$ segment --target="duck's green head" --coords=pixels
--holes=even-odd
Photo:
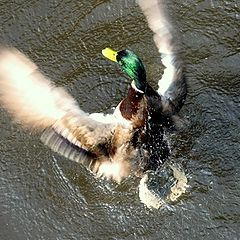
[[[145,92],[147,84],[146,81],[146,72],[143,64],[139,57],[134,53],[132,51],[128,50],[115,51],[109,48],[105,48],[107,49],[102,50],[102,54],[107,58],[115,62],[118,62],[123,72],[124,72],[133,80],[133,84],[134,86],[138,91]]]

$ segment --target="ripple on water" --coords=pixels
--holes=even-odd
[[[95,178],[83,168],[58,156],[43,146],[34,134],[30,135],[11,122],[5,112],[1,110],[0,159],[1,176],[0,181],[0,239],[97,239],[163,239],[239,239],[240,208],[239,183],[240,176],[239,155],[239,38],[239,28],[238,7],[235,1],[171,1],[168,5],[174,26],[178,27],[182,37],[182,46],[189,85],[189,96],[181,114],[188,116],[190,122],[188,128],[173,136],[175,160],[184,162],[184,168],[189,174],[189,190],[182,197],[180,201],[168,208],[157,210],[150,210],[140,203],[138,195],[138,179],[131,177],[119,185]],[[127,82],[114,65],[110,65],[101,58],[101,50],[107,46],[118,49],[129,48],[138,52],[145,62],[150,81],[154,86],[162,71],[162,66],[158,68],[160,60],[153,44],[152,34],[134,1],[66,1],[24,1],[2,2],[0,10],[1,27],[0,32],[1,42],[14,45],[29,55],[58,85],[65,86],[78,101],[83,109],[90,112],[109,110],[119,102],[125,94]]]

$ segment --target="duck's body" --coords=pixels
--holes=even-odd
[[[155,90],[148,84],[144,67],[142,62],[133,52],[126,50],[116,52],[106,48],[102,54],[119,63],[123,71],[133,80],[126,96],[117,106],[115,112],[111,115],[85,113],[79,108],[76,102],[63,88],[57,87],[41,74],[36,65],[24,55],[15,49],[1,49],[0,56],[0,99],[4,107],[18,120],[24,125],[42,132],[42,141],[52,149],[70,159],[81,163],[99,176],[104,176],[119,182],[133,170],[140,174],[148,170],[158,170],[169,156],[170,150],[164,133],[172,124],[183,103],[186,96],[186,84],[182,72],[182,68],[171,49],[170,39],[159,36],[159,31],[153,27],[157,44],[164,43],[164,49],[169,51],[162,56],[163,63],[166,68],[162,78],[159,82],[159,89]],[[143,1],[138,1],[144,12],[148,18],[149,10]],[[162,47],[158,49],[162,54]]]

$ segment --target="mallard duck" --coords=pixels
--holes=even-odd
[[[164,136],[165,130],[171,126],[184,101],[186,94],[186,84],[183,77],[181,65],[172,51],[169,38],[163,38],[156,32],[155,37],[157,44],[162,43],[168,52],[162,53],[163,48],[159,47],[163,63],[166,68],[162,78],[159,82],[159,89],[155,91],[147,82],[145,68],[139,57],[133,52],[128,50],[114,51],[108,48],[103,50],[103,56],[118,63],[123,71],[132,81],[126,97],[118,105],[113,114],[104,115],[99,113],[89,114],[81,110],[75,100],[69,95],[65,89],[56,86],[40,72],[37,66],[28,58],[18,50],[2,48],[0,52],[0,100],[2,104],[13,116],[25,126],[41,132],[41,140],[53,150],[74,161],[81,163],[98,176],[102,176],[119,182],[130,174],[132,170],[141,174],[146,171],[159,169],[169,155],[170,150]],[[147,12],[143,5],[143,11]]]

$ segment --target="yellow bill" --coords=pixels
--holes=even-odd
[[[106,48],[102,50],[102,52],[103,56],[104,56],[110,60],[116,62],[117,62],[116,56],[117,58],[117,52],[113,50],[110,48]]]

